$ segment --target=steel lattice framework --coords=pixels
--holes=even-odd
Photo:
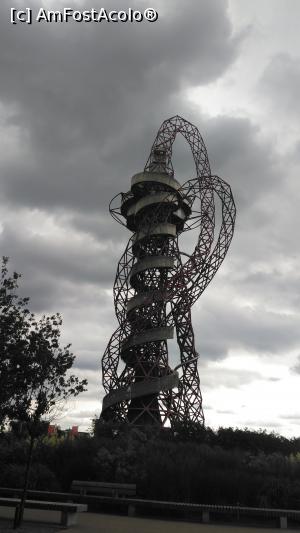
[[[163,122],[158,132],[144,171],[132,177],[130,192],[118,194],[110,203],[110,212],[114,218],[133,232],[118,264],[114,287],[114,297],[115,311],[119,326],[112,336],[102,358],[103,384],[106,394],[103,400],[102,419],[118,423],[125,422],[136,425],[155,424],[161,426],[168,422],[172,425],[180,421],[204,422],[203,412],[194,336],[191,319],[191,308],[212,279],[224,259],[233,236],[236,210],[230,186],[217,176],[212,175],[205,145],[197,128],[181,117],[175,116]],[[191,149],[196,169],[196,177],[187,181],[182,186],[175,178],[171,159],[173,143],[178,133],[182,134]],[[199,235],[194,251],[191,255],[183,254],[179,248],[178,238],[183,232],[199,227]],[[167,340],[172,338],[175,332],[180,352],[180,364],[173,370],[169,365]],[[216,194],[222,202],[222,216],[219,233],[215,237],[215,206],[214,201]]]

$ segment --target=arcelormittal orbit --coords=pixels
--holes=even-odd
[[[111,201],[110,210],[113,217],[133,232],[118,264],[114,287],[114,305],[119,327],[112,335],[102,359],[103,384],[106,394],[103,400],[101,418],[116,423],[123,422],[135,425],[152,424],[162,426],[167,423],[172,426],[181,421],[204,422],[194,334],[191,319],[191,308],[212,279],[225,257],[233,235],[236,210],[230,186],[217,176],[212,175],[205,145],[197,127],[177,115],[163,122],[158,132],[143,172],[134,175],[131,180],[131,189],[126,193],[120,193]],[[196,169],[196,176],[182,183],[175,179],[171,158],[173,142],[179,132],[190,146]],[[193,228],[199,228],[199,234],[193,254],[188,255],[180,251],[178,239],[181,234]],[[168,340],[176,336],[180,353],[180,364],[172,370],[168,356]],[[222,206],[219,234],[215,236],[215,207],[214,200],[218,196]]]

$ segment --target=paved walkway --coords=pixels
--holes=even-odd
[[[25,510],[25,520],[22,529],[16,530],[20,533],[63,533],[64,530],[67,533],[197,533],[279,533],[280,529],[251,527],[239,527],[235,525],[222,525],[194,523],[188,522],[163,520],[143,518],[91,513],[79,513],[78,518],[78,524],[67,529],[61,529],[57,524],[59,521],[59,513],[54,512]],[[12,533],[12,514],[9,509],[0,508],[0,533]],[[296,530],[286,529],[285,532]]]
[[[20,533],[57,533],[57,531],[63,532],[58,526],[60,519],[60,513],[55,511],[42,511],[25,509],[24,516],[24,521],[22,527],[17,530],[12,530],[15,510],[12,508],[4,507],[0,507],[0,533],[11,533],[14,531]]]
[[[120,516],[104,514],[82,513],[79,516],[78,525],[72,527],[68,529],[68,533],[197,533],[229,533],[232,531],[235,533],[279,533],[280,529],[266,528],[228,526],[219,525],[184,522],[179,521],[175,522],[171,521],[154,519]],[[285,529],[287,532],[292,530]]]

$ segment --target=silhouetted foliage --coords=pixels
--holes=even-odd
[[[24,351],[26,334],[29,326],[29,321],[30,313],[27,307],[29,298],[19,298],[16,293],[18,286],[18,280],[20,275],[14,272],[12,276],[9,275],[7,265],[8,261],[8,257],[3,257],[1,271],[0,296],[0,426],[4,423],[6,418],[9,417],[11,407],[16,397],[26,389],[26,379],[23,374],[22,365],[22,355]]]
[[[19,298],[17,294],[19,274],[15,273],[10,277],[7,267],[8,260],[5,256],[2,263],[0,293],[0,424],[7,420],[16,420],[26,424],[26,428],[31,436],[38,436],[42,430],[40,423],[42,417],[50,414],[60,401],[64,401],[71,396],[75,396],[84,390],[87,380],[80,381],[75,375],[66,375],[73,364],[75,357],[70,351],[70,345],[60,347],[60,329],[62,322],[60,315],[44,316],[38,320],[28,309],[29,298]]]
[[[29,437],[29,446],[26,465],[23,476],[23,466],[9,464],[7,474],[13,481],[15,476],[22,481],[24,489],[18,516],[15,525],[21,524],[31,468],[32,456],[36,439],[44,434],[47,425],[41,420],[45,415],[50,416],[60,403],[70,397],[76,396],[86,388],[87,380],[80,381],[75,375],[66,375],[73,364],[75,357],[70,351],[70,345],[60,347],[60,329],[62,322],[60,315],[44,316],[38,320],[27,308],[28,298],[22,299],[17,296],[19,274],[15,273],[10,277],[7,267],[8,258],[4,257],[2,263],[0,293],[0,422],[2,426],[8,421],[15,421],[12,426],[13,433],[19,433],[19,437]]]
[[[45,468],[42,481],[33,476],[31,486],[35,488],[46,488],[48,475],[48,490],[55,486],[55,490],[69,490],[73,479],[136,483],[138,497],[162,500],[185,501],[200,503],[236,504],[254,506],[300,508],[300,452],[299,439],[285,439],[273,433],[229,428],[220,428],[217,432],[207,428],[189,439],[179,431],[174,432],[170,430],[155,431],[151,428],[139,429],[131,429],[125,426],[114,426],[102,424],[95,424],[96,436],[43,438],[36,448],[33,465],[34,473],[43,464]],[[3,434],[0,438],[0,485],[6,484],[15,485],[15,472],[24,464],[25,456],[24,449],[14,435]],[[4,472],[1,467],[4,463],[13,465],[11,472],[11,482],[7,468]],[[266,453],[266,441],[272,452]],[[226,448],[223,440],[226,433]],[[286,451],[282,452],[282,442]]]

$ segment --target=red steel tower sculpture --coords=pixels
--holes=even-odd
[[[103,400],[102,419],[118,423],[125,422],[135,425],[155,424],[161,426],[167,422],[172,425],[181,421],[204,423],[194,335],[191,319],[191,308],[212,279],[226,255],[233,235],[236,210],[230,186],[217,176],[212,175],[205,145],[197,127],[177,115],[163,122],[158,132],[143,172],[132,176],[130,192],[118,194],[111,202],[110,211],[113,217],[133,233],[118,264],[114,287],[115,310],[119,326],[112,336],[102,358],[103,384],[106,394]],[[182,184],[175,178],[171,159],[173,143],[178,133],[182,134],[190,146],[196,167],[196,176]],[[183,254],[180,250],[178,240],[180,233],[199,227],[199,237],[192,255]],[[168,339],[172,339],[175,333],[180,352],[180,363],[174,370],[170,366],[168,356]],[[215,237],[215,194],[222,202],[222,217],[219,234]]]

